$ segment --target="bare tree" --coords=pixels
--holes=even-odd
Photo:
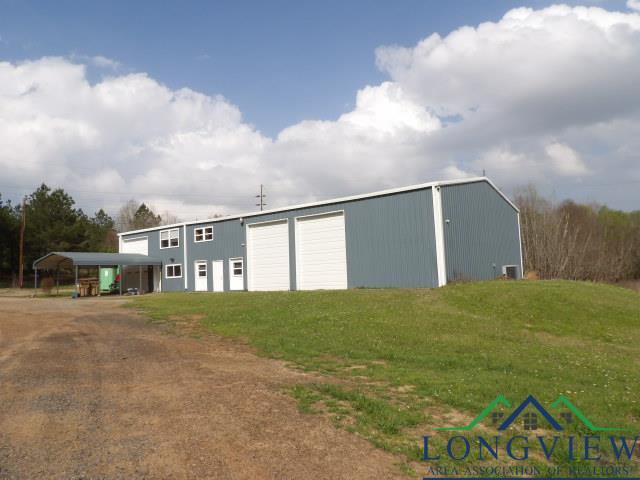
[[[161,216],[154,213],[153,210],[144,203],[139,204],[133,199],[131,199],[120,208],[117,217],[116,224],[119,231],[124,231],[155,227],[163,224]]]
[[[556,204],[540,196],[534,188],[530,186],[520,191],[516,196],[516,201],[521,211],[521,223],[525,271],[535,271],[540,278],[559,278],[601,281],[616,281],[632,277],[640,273],[640,248],[639,244],[640,224],[636,219],[639,215],[613,211],[597,205],[586,205],[568,201]]]
[[[175,224],[180,222],[180,218],[177,216],[165,210],[165,212],[160,215],[161,219],[161,225],[168,225]]]

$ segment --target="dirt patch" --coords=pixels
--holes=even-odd
[[[312,375],[286,367],[285,363],[258,357],[247,347],[212,336],[200,339],[165,334],[165,330],[121,306],[126,300],[106,298],[81,300],[0,298],[0,478],[169,478],[276,479],[319,478],[335,479],[404,478],[397,465],[398,459],[371,446],[367,441],[333,426],[327,417],[299,414],[295,400],[283,392],[292,385],[318,380]]]

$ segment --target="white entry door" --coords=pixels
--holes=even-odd
[[[195,291],[208,291],[208,284],[207,261],[196,261],[194,270],[195,278]]]
[[[289,290],[290,286],[289,259],[289,231],[287,219],[270,222],[247,225],[247,260],[248,290],[255,291]]]
[[[233,258],[229,259],[229,286],[230,290],[244,290],[244,262],[242,257],[238,258]]]
[[[223,264],[223,260],[216,260],[212,262],[213,292],[224,292],[224,285]]]

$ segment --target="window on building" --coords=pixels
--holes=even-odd
[[[197,265],[198,271],[198,276],[201,277],[207,277],[207,264],[205,263],[200,263]]]
[[[233,275],[237,277],[241,277],[243,274],[243,261],[241,260],[235,260],[237,261],[233,261],[232,265]]]
[[[525,430],[535,430],[538,428],[537,419],[537,414],[535,413],[525,413],[523,416],[523,426]]]
[[[493,412],[492,415],[492,424],[495,425],[496,425],[501,422],[504,416],[504,413],[502,412]]]
[[[573,417],[571,412],[567,411],[563,411],[562,413],[561,411],[560,417],[568,424],[572,423],[573,421]]]
[[[173,264],[171,265],[166,265],[165,273],[165,277],[168,278],[181,278],[182,276],[182,265],[180,264]]]
[[[169,230],[165,230],[160,232],[160,248],[162,249],[166,248],[179,247],[179,229],[173,229]]]
[[[197,242],[213,241],[213,226],[206,227],[194,228],[194,241]]]

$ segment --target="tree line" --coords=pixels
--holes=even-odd
[[[624,212],[593,204],[580,204],[570,200],[554,202],[541,196],[532,186],[521,190],[514,199],[521,212],[521,229],[525,272],[543,279],[559,278],[577,280],[604,281],[613,282],[640,278],[640,211]]]
[[[21,230],[24,217],[24,271],[30,272],[33,261],[52,251],[76,251],[117,252],[118,248],[117,232],[158,226],[165,223],[178,221],[175,217],[158,215],[147,205],[130,200],[121,207],[114,219],[101,208],[90,217],[81,208],[77,208],[74,199],[62,189],[53,189],[43,184],[25,198],[24,204],[13,205],[11,201],[5,201],[0,193],[0,275],[4,280],[15,279],[19,268],[19,257]]]
[[[520,191],[514,198],[520,209],[524,267],[530,276],[546,279],[557,278],[599,281],[616,281],[640,278],[640,211],[626,212],[610,209],[605,206],[577,203],[573,201],[554,202],[541,196],[534,188],[529,187]],[[114,219],[102,209],[89,216],[75,205],[73,198],[62,189],[52,189],[43,184],[27,197],[24,205],[14,205],[0,196],[0,276],[6,279],[15,276],[18,271],[20,237],[23,214],[26,219],[24,233],[24,268],[29,273],[34,260],[52,251],[83,251],[116,252],[118,248],[117,232],[153,227],[178,222],[178,218],[170,214],[158,215],[147,205],[131,200],[122,205]]]

